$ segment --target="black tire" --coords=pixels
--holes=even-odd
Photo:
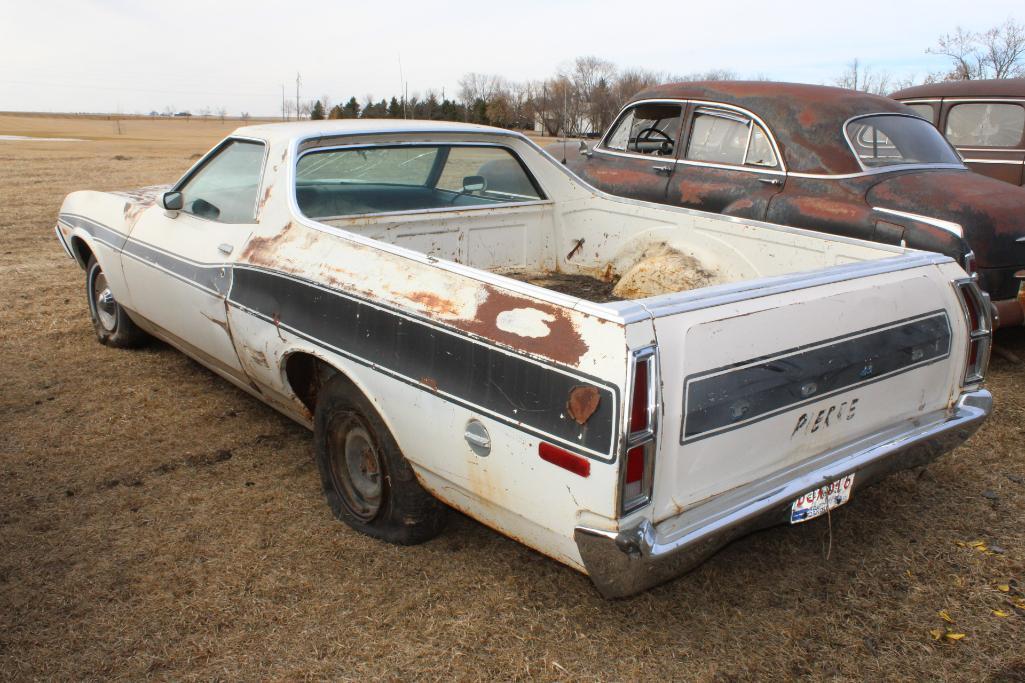
[[[115,300],[106,285],[106,278],[95,257],[90,256],[87,266],[86,292],[92,323],[98,339],[104,345],[120,348],[138,347],[148,341],[149,336],[134,323],[122,306]]]
[[[448,509],[421,487],[410,465],[403,455],[389,430],[367,398],[343,376],[337,374],[319,391],[314,420],[315,453],[326,499],[335,517],[358,531],[393,544],[410,545],[421,543],[436,537],[443,530]]]

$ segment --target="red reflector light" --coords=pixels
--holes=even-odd
[[[630,449],[627,455],[625,483],[629,484],[639,482],[642,480],[644,472],[645,446],[641,445]]]
[[[590,471],[590,461],[585,458],[548,443],[539,441],[538,452],[541,459],[567,470],[582,477],[589,477]]]
[[[636,433],[648,429],[648,360],[638,360],[635,365],[635,373],[631,408],[630,433]]]

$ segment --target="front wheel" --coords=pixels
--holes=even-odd
[[[443,528],[447,509],[419,485],[414,473],[384,422],[369,401],[344,376],[336,375],[322,389],[316,405],[314,430],[315,452],[326,499],[336,517],[358,531],[391,543],[406,545],[421,543],[437,536]]]
[[[148,341],[148,335],[136,326],[122,306],[115,300],[108,285],[107,278],[94,257],[90,257],[87,266],[86,292],[93,326],[99,341],[105,345],[121,348],[137,347]]]

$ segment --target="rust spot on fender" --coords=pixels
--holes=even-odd
[[[438,385],[435,379],[428,376],[425,376],[420,378],[419,382],[433,391],[438,391]]]
[[[478,306],[474,320],[454,321],[455,325],[463,330],[514,348],[573,366],[577,365],[589,348],[569,316],[569,311],[562,307],[505,292],[486,285],[487,298]],[[546,322],[550,334],[539,338],[526,337],[499,329],[497,319],[501,313],[518,308],[533,308],[549,315],[552,319]]]
[[[585,424],[598,408],[600,401],[600,394],[597,388],[593,386],[581,385],[573,388],[570,392],[569,398],[567,402],[567,410],[574,421],[581,425]]]

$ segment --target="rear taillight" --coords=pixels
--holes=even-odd
[[[624,444],[620,478],[621,485],[620,506],[621,513],[625,514],[646,504],[651,498],[656,440],[657,397],[656,358],[655,346],[633,352],[628,395],[631,399],[627,412],[626,436]]]
[[[962,306],[969,336],[965,370],[962,385],[976,384],[983,381],[988,366],[992,342],[992,313],[988,296],[983,293],[972,278],[953,281]]]

